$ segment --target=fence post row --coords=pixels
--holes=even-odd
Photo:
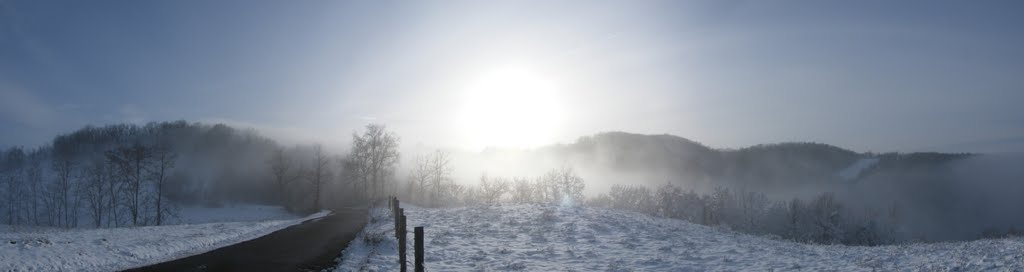
[[[404,272],[407,271],[407,260],[406,256],[407,246],[407,219],[404,213],[404,209],[400,207],[400,200],[393,196],[389,198],[389,206],[392,212],[395,222],[395,232],[398,243],[398,250],[400,267],[400,271]],[[414,264],[414,268],[416,272],[421,272],[425,271],[424,262],[425,251],[424,246],[424,227],[414,227],[414,253],[415,257]]]

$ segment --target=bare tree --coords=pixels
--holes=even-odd
[[[763,215],[770,202],[767,197],[763,193],[741,190],[737,195],[737,205],[740,211],[741,221],[739,225],[750,233],[756,231],[757,223],[762,215]]]
[[[302,177],[304,169],[294,170],[294,163],[290,157],[289,157],[284,148],[279,147],[274,150],[273,156],[267,162],[274,177],[274,181],[280,195],[280,200],[282,205],[290,205],[289,192],[289,185],[296,180]]]
[[[608,196],[609,196],[612,208],[643,213],[652,214],[655,208],[655,203],[653,195],[650,189],[644,186],[636,185],[613,185],[610,190]]]
[[[124,170],[111,153],[116,151],[110,150],[107,154],[104,168],[106,169],[107,175],[105,188],[106,192],[107,203],[106,207],[108,216],[107,225],[116,227],[121,225],[121,217],[119,212],[123,203],[124,198],[123,194],[128,183],[129,177],[124,174]]]
[[[451,175],[452,171],[450,155],[446,151],[436,150],[430,156],[427,160],[428,186],[432,189],[431,200],[436,206],[443,194],[446,188],[451,188],[447,184],[453,181]]]
[[[658,187],[654,193],[656,197],[657,214],[664,217],[683,219],[689,219],[690,215],[688,212],[692,212],[696,210],[695,207],[687,206],[695,203],[694,202],[695,194],[692,196],[685,192],[681,186],[669,182]]]
[[[794,198],[787,202],[786,215],[786,227],[787,235],[796,239],[800,240],[802,235],[802,226],[805,222],[806,214],[806,208],[804,203],[798,198]]]
[[[170,170],[174,167],[177,155],[168,145],[156,145],[151,149],[152,163],[149,172],[150,179],[155,183],[155,224],[160,226],[163,222],[164,215],[171,212],[170,206],[164,205],[164,189],[168,179]]]
[[[513,185],[511,191],[511,200],[516,203],[529,203],[536,202],[536,192],[534,184],[525,178],[515,177],[517,178],[513,178]]]
[[[152,157],[152,150],[138,142],[131,146],[119,148],[107,153],[108,159],[116,165],[120,173],[127,182],[126,187],[128,195],[127,200],[127,207],[130,214],[133,225],[138,225],[144,200],[143,195],[143,187],[145,179],[145,170],[148,166]]]
[[[85,181],[82,192],[83,196],[86,200],[86,205],[96,227],[101,227],[103,223],[103,215],[106,210],[107,198],[108,197],[106,187],[108,183],[109,174],[106,162],[98,158],[91,161],[88,166],[84,169],[84,175]]]
[[[19,148],[13,148],[4,154],[3,163],[0,163],[0,167],[4,167],[0,171],[0,181],[5,182],[6,201],[5,206],[7,214],[7,224],[12,225],[19,224],[19,207],[24,202],[23,191],[23,183],[24,177],[22,169],[25,161],[25,153]]]
[[[331,173],[328,166],[330,159],[323,151],[321,144],[316,144],[313,148],[313,162],[306,177],[313,187],[313,192],[314,196],[313,203],[315,210],[320,210],[322,206],[320,199],[321,197],[322,189],[331,178]]]
[[[480,199],[485,203],[495,203],[500,201],[501,197],[510,190],[511,184],[509,181],[503,178],[488,178],[486,174],[481,176],[479,186]]]
[[[731,189],[724,187],[715,187],[708,200],[706,225],[716,225],[730,222],[731,221],[736,202],[734,193]]]
[[[833,243],[837,242],[841,234],[840,218],[841,204],[835,199],[835,193],[827,192],[820,195],[810,203],[809,212],[812,222],[817,229],[817,238],[820,243]]]
[[[57,225],[64,227],[71,227],[73,218],[72,213],[72,196],[73,176],[75,164],[73,160],[68,156],[59,155],[52,162],[52,169],[55,174],[57,179],[51,191],[52,202],[55,209],[50,211],[56,213]]]
[[[408,177],[407,186],[409,196],[413,198],[417,202],[425,204],[427,203],[427,189],[431,177],[429,161],[427,157],[420,155],[415,158],[413,168],[411,169]]]
[[[32,222],[36,225],[40,225],[41,223],[39,204],[42,193],[43,174],[42,173],[42,160],[39,152],[34,152],[29,156],[26,177],[28,184],[30,206]]]
[[[398,145],[400,140],[394,133],[386,131],[385,125],[375,124],[368,124],[362,135],[353,132],[352,141],[352,150],[346,158],[345,171],[349,171],[355,182],[362,186],[367,196],[372,199],[382,198],[395,168],[399,159]]]
[[[546,190],[547,201],[556,202],[563,201],[573,203],[580,203],[583,199],[583,191],[585,187],[585,183],[583,179],[577,175],[571,167],[565,166],[551,171],[542,177],[542,183]]]

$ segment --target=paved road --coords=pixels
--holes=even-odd
[[[300,224],[283,229],[262,237],[190,257],[144,267],[126,270],[130,271],[318,271],[334,264],[334,260],[365,225],[367,216],[366,209],[352,209],[350,210],[338,210],[323,218],[309,220]]]

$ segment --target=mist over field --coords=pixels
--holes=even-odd
[[[854,2],[693,0],[585,1],[241,1],[133,1],[67,2],[0,0],[0,271],[75,271],[149,269],[396,271],[406,264],[402,227],[427,227],[427,270],[579,271],[894,270],[1021,270],[1024,266],[1024,84],[1024,2],[858,1]]]
[[[1024,173],[1018,166],[1024,163],[1023,154],[859,153],[828,145],[812,143],[791,143],[762,145],[738,149],[713,149],[677,136],[665,135],[642,135],[614,132],[585,137],[571,144],[546,147],[533,150],[489,150],[468,156],[466,167],[499,176],[534,176],[563,165],[571,165],[587,182],[587,196],[596,196],[607,191],[613,185],[639,185],[654,188],[670,183],[700,193],[711,193],[716,188],[763,193],[773,201],[786,201],[795,198],[810,199],[825,192],[833,192],[847,208],[859,211],[870,209],[883,216],[897,211],[908,239],[937,240],[960,240],[976,238],[985,231],[1020,229],[1024,218],[1017,210],[1024,202],[1019,196],[1024,193],[1021,183]],[[465,180],[472,180],[474,173],[466,173]]]
[[[770,233],[799,240],[875,244],[909,241],[965,240],[1015,233],[1024,223],[1024,217],[1017,212],[1024,189],[1020,182],[1024,157],[1018,154],[860,153],[821,143],[775,143],[735,149],[717,149],[677,136],[608,132],[582,137],[573,142],[526,149],[490,148],[476,152],[433,149],[422,145],[402,149],[399,136],[385,130],[379,133],[394,136],[390,169],[381,169],[379,185],[373,185],[353,163],[361,157],[354,146],[282,145],[253,129],[179,121],[136,125],[89,127],[56,137],[52,144],[33,149],[11,148],[4,152],[6,210],[0,216],[8,224],[105,227],[109,226],[158,224],[156,216],[174,216],[176,207],[196,205],[216,206],[238,202],[286,206],[291,211],[310,211],[361,203],[379,194],[402,194],[415,203],[430,206],[468,205],[481,202],[560,201],[568,188],[557,187],[563,174],[580,179],[573,202],[686,219],[697,223],[726,226],[755,233]],[[155,157],[142,158],[143,176],[118,171],[118,154],[141,146],[156,151],[168,148],[174,155],[165,173],[154,172]],[[139,190],[143,203],[127,198],[103,196],[110,188]],[[839,238],[868,230],[878,237]],[[801,228],[817,231],[822,235],[794,236]],[[353,143],[370,134],[353,133]],[[139,207],[110,206],[121,201]]]

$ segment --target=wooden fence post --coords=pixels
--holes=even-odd
[[[424,265],[424,227],[420,226],[414,228],[414,244],[415,264],[414,266],[415,272],[425,272]]]
[[[396,198],[395,197],[392,201],[392,206],[391,204],[393,214],[397,214],[397,212],[400,207],[400,201]]]
[[[400,203],[396,198],[393,213],[393,217],[395,225],[395,233],[396,239],[399,235],[399,223],[400,217],[402,214],[402,208],[400,208]]]
[[[406,255],[407,239],[406,218],[402,209],[400,209],[400,220],[399,227],[400,229],[398,239],[398,246],[400,267],[400,271],[404,272],[407,271],[407,261]]]

